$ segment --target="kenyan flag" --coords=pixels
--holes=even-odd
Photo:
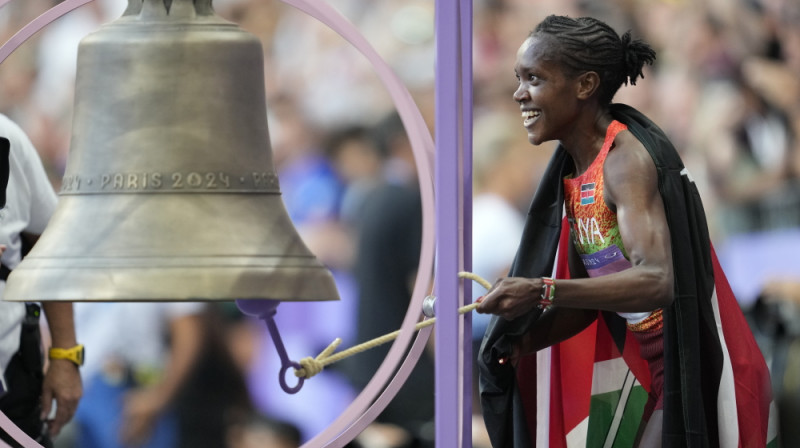
[[[582,332],[566,341],[520,360],[517,370],[517,384],[525,407],[530,437],[536,448],[632,448],[640,424],[650,385],[647,363],[640,357],[638,343],[627,330],[624,337],[623,354],[619,350],[603,317],[599,315],[597,320]],[[718,387],[717,404],[719,446],[725,448],[777,448],[777,416],[769,387],[769,374],[762,360],[748,354],[760,353],[750,332],[734,330],[748,327],[712,249],[712,258],[716,287],[711,297],[722,353],[723,365]],[[556,278],[567,278],[565,250],[559,249],[557,256]]]
[[[565,342],[527,358],[524,362],[530,367],[535,363],[537,370],[550,371],[549,379],[539,379],[539,400],[539,410],[550,409],[548,413],[538,412],[537,446],[602,448],[607,447],[631,447],[639,427],[648,393],[649,383],[649,372],[646,365],[638,356],[634,358],[635,368],[631,369],[622,354],[618,351],[602,318],[598,320],[580,334]],[[626,342],[626,352],[638,350],[635,339],[629,338]]]
[[[612,340],[603,319],[599,318],[595,323],[578,335],[562,343],[521,360],[517,375],[529,378],[532,370],[551,373],[538,376],[535,386],[528,388],[525,381],[518,382],[528,413],[529,428],[537,428],[530,432],[536,447],[565,448],[631,448],[642,418],[649,387],[649,372],[644,361],[635,354],[636,341],[628,337],[625,344],[625,356],[621,355]],[[747,380],[737,381],[735,371],[744,376],[754,374],[740,359],[736,369],[728,356],[727,365],[720,383],[718,406],[720,410],[718,423],[721,448],[777,448],[777,416],[773,402],[764,403],[757,393],[741,387]],[[532,399],[539,403],[533,406]]]

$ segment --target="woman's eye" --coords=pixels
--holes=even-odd
[[[532,75],[532,74],[528,76],[528,81],[530,82],[534,82],[538,80],[538,77],[536,75]]]

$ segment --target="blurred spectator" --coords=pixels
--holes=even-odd
[[[776,301],[786,301],[800,306],[800,274],[799,272],[796,279],[775,279],[768,281],[764,287],[763,292],[764,296],[769,300]]]
[[[298,448],[301,444],[302,439],[300,431],[297,427],[287,422],[272,419],[262,416],[254,415],[241,422],[231,427],[227,434],[226,443],[226,448]]]
[[[73,417],[82,394],[82,379],[79,367],[82,363],[83,346],[77,344],[73,303],[58,301],[31,303],[0,301],[0,409],[10,421],[35,441],[47,448],[52,447],[52,440]],[[5,293],[6,280],[36,243],[56,210],[57,198],[45,175],[41,161],[30,141],[18,125],[0,114],[0,135],[3,141],[0,186],[0,252],[3,260],[0,269],[0,297]],[[0,446],[14,441],[6,431],[0,429]],[[73,356],[53,356],[52,348],[70,351]],[[40,320],[43,315],[46,325]]]
[[[771,104],[744,79],[731,80],[731,93],[736,112],[729,115],[728,135],[718,136],[723,143],[716,146],[715,163],[709,163],[713,185],[720,199],[725,201],[724,234],[734,234],[780,227],[781,217],[774,217],[773,210],[785,211],[786,206],[800,206],[800,202],[789,194],[793,177],[791,170],[795,139],[787,113]],[[800,224],[799,220],[789,224]]]
[[[202,310],[203,304],[187,302],[163,302],[141,303],[117,302],[113,303],[79,303],[75,305],[75,318],[78,337],[88,348],[82,372],[85,386],[84,398],[79,405],[74,419],[76,442],[80,448],[108,448],[130,446],[174,448],[178,443],[178,424],[173,408],[175,398],[189,377],[201,350],[202,327],[199,314]]]
[[[188,375],[175,400],[175,408],[178,419],[178,448],[214,448],[225,447],[230,429],[255,413],[246,383],[246,371],[252,360],[254,344],[257,333],[251,321],[244,316],[232,302],[214,302],[206,305],[200,316],[203,331],[200,340],[201,351],[194,367]]]
[[[767,282],[751,310],[750,317],[755,334],[760,336],[760,344],[765,357],[769,360],[774,391],[774,398],[778,411],[782,447],[791,447],[800,445],[800,430],[796,423],[800,417],[800,323],[797,318],[800,314],[800,271],[794,275],[780,276]]]
[[[297,225],[313,224],[337,219],[341,197],[342,186],[332,167],[330,160],[324,157],[318,135],[320,131],[311,126],[293,97],[281,96],[272,99],[269,103],[269,111],[273,158],[280,181],[282,197],[291,218]]]
[[[377,143],[369,128],[362,126],[350,126],[342,129],[329,137],[326,150],[327,155],[331,160],[337,173],[345,185],[340,214],[345,224],[352,226],[356,226],[361,216],[361,208],[365,199],[373,189],[380,185],[383,177],[383,166],[386,156],[383,152],[386,148],[379,148]]]
[[[519,120],[516,114],[512,116],[497,113],[477,117],[474,129],[473,158],[473,184],[472,271],[491,283],[500,278],[506,276],[517,249],[524,224],[524,211],[537,183],[537,168],[534,162],[544,162],[537,152],[530,149],[527,139],[520,140],[518,131]],[[473,343],[476,354],[490,316],[474,313],[472,317]],[[475,284],[472,289],[473,301],[487,291]],[[541,151],[542,155],[549,156],[550,151]]]
[[[357,338],[361,343],[399,329],[409,306],[420,257],[422,232],[422,207],[412,150],[399,115],[391,113],[380,122],[375,129],[381,151],[388,156],[384,164],[383,181],[366,195],[360,208],[360,218],[356,225],[357,245],[353,271],[358,290]],[[380,424],[371,428],[382,436],[392,448],[433,446],[433,361],[430,355],[423,355],[419,360],[403,387],[375,421]],[[356,388],[363,389],[383,362],[391,344],[384,344],[346,360],[350,377]]]

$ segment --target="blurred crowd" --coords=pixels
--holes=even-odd
[[[800,382],[787,372],[800,371],[800,329],[790,322],[800,316],[800,193],[800,6],[799,0],[474,0],[474,271],[491,281],[505,273],[515,250],[524,213],[554,146],[530,147],[512,94],[516,87],[513,68],[517,47],[546,14],[592,15],[653,45],[658,59],[636,86],[624,86],[614,100],[636,106],[660,124],[678,148],[703,197],[713,241],[743,308],[750,314],[776,378],[776,396],[788,415],[800,415]],[[417,265],[420,213],[414,157],[391,98],[367,59],[327,26],[280,0],[215,0],[215,12],[257,36],[263,43],[269,130],[284,203],[308,247],[333,271],[342,299],[339,303],[285,303],[278,308],[277,321],[291,358],[315,356],[337,336],[347,347],[398,328],[405,314]],[[297,446],[327,427],[352,401],[381,360],[356,358],[308,380],[299,395],[286,395],[278,386],[279,359],[263,325],[238,315],[234,307],[212,306],[196,311],[205,334],[217,335],[218,358],[197,361],[174,399],[180,409],[195,409],[216,379],[209,366],[226,365],[230,399],[218,403],[233,409],[226,417],[204,416],[225,423],[218,436],[229,448]],[[30,135],[58,191],[69,151],[77,43],[82,37],[122,14],[126,0],[94,0],[45,27],[0,64],[0,109]],[[435,51],[434,2],[430,0],[331,0],[327,1],[354,24],[407,86],[432,133],[434,128]],[[367,447],[432,446],[432,380],[432,363],[422,362],[405,391],[415,390],[416,400],[397,399],[399,410],[389,410],[355,442]],[[0,8],[2,43],[58,0],[16,0]],[[194,435],[203,434],[200,412],[182,412],[196,420],[177,426]],[[475,419],[475,447],[485,446],[479,419]],[[480,338],[485,320],[475,317],[474,340]],[[62,448],[77,446],[68,433],[61,438]],[[389,414],[415,416],[413,425]],[[82,340],[90,358],[93,341]],[[374,281],[389,269],[395,275]],[[165,335],[178,328],[165,323]],[[387,219],[365,219],[379,213]]]

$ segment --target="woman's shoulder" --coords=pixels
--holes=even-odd
[[[609,151],[604,167],[604,176],[607,182],[622,181],[626,183],[633,181],[637,178],[647,179],[652,175],[654,179],[656,175],[656,170],[654,162],[650,154],[641,141],[636,138],[630,131],[625,130],[617,133],[614,143],[613,150]]]

